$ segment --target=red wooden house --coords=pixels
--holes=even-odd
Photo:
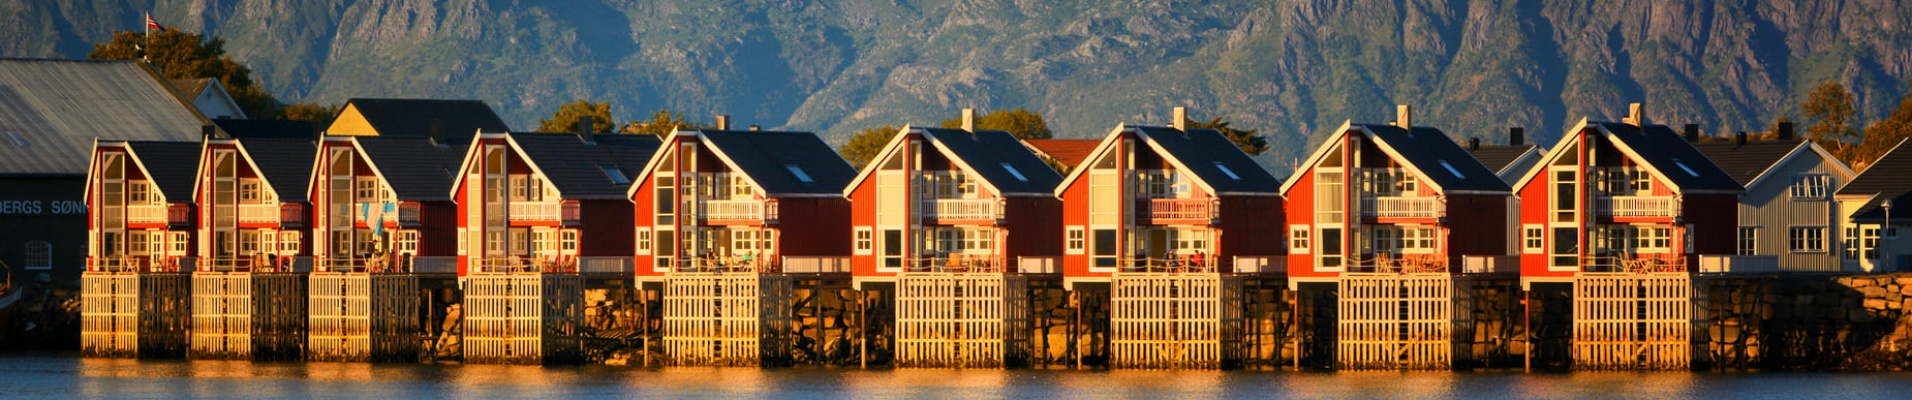
[[[333,136],[322,140],[310,183],[313,208],[312,240],[318,268],[325,271],[455,272],[457,252],[457,208],[449,194],[454,175],[449,172],[458,169],[469,137],[449,141],[423,137]]]
[[[1580,272],[1634,271],[1693,272],[1699,254],[1733,254],[1736,245],[1737,199],[1744,187],[1675,131],[1663,125],[1643,125],[1636,106],[1630,117],[1621,123],[1581,121],[1533,168],[1512,186],[1519,201],[1519,242],[1522,283],[1542,281],[1568,282]]]
[[[514,133],[481,133],[469,144],[449,193],[459,206],[457,216],[460,275],[496,272],[629,272],[632,252],[632,207],[627,196],[631,179],[659,147],[660,139],[647,135]]]
[[[1509,187],[1498,176],[1440,129],[1429,127],[1410,127],[1405,108],[1395,125],[1343,124],[1297,170],[1280,191],[1287,198],[1288,248],[1288,273],[1292,282],[1333,281],[1345,272],[1513,272],[1507,235],[1511,215]],[[1472,271],[1461,268],[1468,257],[1482,257]]]
[[[1219,132],[1211,129],[1186,129],[1179,124],[1173,127],[1119,125],[1051,192],[1062,201],[1062,268],[1067,282],[1096,281],[1107,282],[1113,272],[1135,272],[1176,268],[1186,271],[1232,273],[1276,273],[1279,267],[1282,201],[1276,190],[1281,183]]]
[[[261,271],[286,270],[310,266],[308,185],[316,148],[309,125],[292,124],[256,130],[228,130],[229,138],[207,138],[200,160],[194,191],[199,213],[199,251],[204,259],[200,266],[201,270],[226,271]]]
[[[815,134],[803,132],[733,131],[721,130],[677,130],[638,174],[627,195],[635,209],[634,251],[639,280],[659,280],[668,271],[705,272],[728,270],[806,273],[838,273],[849,272],[823,260],[839,260],[850,253],[850,204],[842,195],[842,189],[857,172]]]
[[[197,248],[195,244],[196,217],[192,193],[193,172],[203,144],[196,142],[144,141],[101,141],[96,142],[88,175],[84,200],[88,208],[88,271],[131,271],[138,272],[189,271],[196,267]]]
[[[852,216],[852,264],[855,281],[892,281],[899,271],[997,272],[1032,274],[1054,274],[1053,257],[1061,252],[1060,204],[1051,193],[1060,176],[1012,135],[1001,131],[951,129],[905,126],[841,193],[850,200]]]

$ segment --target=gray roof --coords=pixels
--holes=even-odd
[[[699,131],[708,144],[724,154],[768,194],[840,194],[845,186],[854,179],[858,171],[841,158],[838,153],[816,135],[808,132],[733,131]],[[801,169],[809,180],[800,179],[790,170],[791,166]]]
[[[1912,150],[1908,150],[1903,140],[1894,149],[1881,157],[1838,191],[1837,195],[1877,195],[1877,197],[1853,211],[1853,220],[1865,222],[1876,222],[1884,219],[1885,212],[1880,206],[1883,199],[1892,199],[1896,211],[1892,219],[1901,223],[1912,219]]]
[[[469,142],[469,136],[454,136],[468,139],[450,142],[443,146],[436,145],[428,138],[398,138],[361,136],[353,138],[362,150],[368,163],[378,170],[390,186],[398,200],[432,201],[451,201],[449,193]]]
[[[1622,123],[1588,122],[1593,124],[1601,125],[1610,133],[1609,137],[1624,144],[1640,156],[1641,160],[1660,172],[1682,191],[1708,190],[1712,191],[1743,192],[1743,186],[1729,174],[1697,149],[1680,134],[1663,125],[1649,125],[1644,128]]]
[[[126,145],[132,153],[132,158],[151,174],[149,181],[158,188],[168,202],[193,203],[193,191],[202,144],[198,142],[172,141],[127,141]]]
[[[213,82],[213,78],[188,78],[186,79],[171,79],[170,82],[178,92],[180,96],[188,101],[198,98]]]
[[[1526,144],[1522,145],[1482,145],[1470,151],[1473,157],[1487,168],[1498,173],[1502,173],[1523,155],[1536,149],[1537,145]]]
[[[308,190],[314,166],[317,147],[315,143],[308,139],[258,138],[244,138],[238,140],[253,164],[259,169],[265,182],[272,187],[284,202],[308,202]]]
[[[310,121],[291,120],[222,119],[213,119],[214,124],[230,138],[273,138],[315,140],[317,136],[315,132],[315,127]]]
[[[586,144],[577,134],[533,133],[514,132],[509,135],[529,159],[546,177],[555,188],[567,199],[624,199],[630,186],[629,180],[636,177],[662,142],[655,136],[640,134],[594,134],[594,144]],[[627,179],[624,183],[613,182],[606,169],[613,169]]]
[[[1724,170],[1742,185],[1746,185],[1803,144],[1804,140],[1766,141],[1749,141],[1743,145],[1736,141],[1718,141],[1694,143],[1693,146]]]
[[[205,122],[189,104],[178,97],[167,83],[141,64],[130,61],[99,61],[0,59],[0,174],[19,175],[85,175],[95,139],[158,141],[196,141]]]
[[[961,129],[919,128],[942,144],[956,158],[973,168],[972,172],[1002,193],[1051,193],[1062,177],[1050,166],[1010,133],[1002,131],[979,130],[972,133]],[[1021,179],[1004,167],[1004,163],[1014,168],[1016,172],[1021,174]]]
[[[381,136],[396,137],[429,137],[432,119],[438,120],[441,136],[470,136],[481,130],[488,132],[509,131],[508,127],[487,104],[479,100],[353,98],[347,104],[356,110]]]
[[[1490,169],[1439,129],[1430,127],[1414,127],[1410,130],[1391,125],[1356,124],[1364,128],[1404,158],[1403,162],[1411,164],[1443,191],[1471,191],[1510,192],[1508,185],[1498,177],[1496,170]]]
[[[1194,175],[1217,192],[1261,192],[1274,193],[1279,191],[1281,181],[1270,174],[1232,142],[1218,131],[1210,129],[1190,129],[1185,131],[1169,127],[1135,126],[1138,130],[1147,136],[1149,141],[1159,146],[1166,152],[1163,156],[1177,160],[1186,167],[1183,171]],[[1227,172],[1221,170],[1225,165]]]

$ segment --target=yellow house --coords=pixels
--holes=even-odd
[[[442,135],[470,135],[481,129],[488,132],[509,132],[509,128],[482,100],[405,99],[376,99],[356,98],[348,101],[327,131],[326,135],[343,136],[427,137]]]

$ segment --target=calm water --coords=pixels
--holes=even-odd
[[[261,363],[210,361],[153,361],[105,360],[47,356],[0,356],[0,398],[170,398],[193,397],[244,398],[651,398],[1135,398],[1161,400],[1192,398],[1360,398],[1415,399],[1554,398],[1744,399],[1769,398],[1827,399],[1912,398],[1912,373],[1585,373],[1561,374],[1479,373],[1315,373],[1168,371],[1002,371],[706,368],[635,369],[604,367],[554,367],[350,364],[344,363]]]

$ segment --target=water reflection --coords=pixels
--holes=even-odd
[[[319,397],[368,398],[631,398],[1128,398],[1158,400],[1190,398],[1376,398],[1399,399],[1511,398],[1901,398],[1912,391],[1912,373],[1531,373],[1352,372],[1316,373],[1185,371],[944,370],[867,370],[852,368],[666,368],[644,369],[587,366],[407,365],[348,363],[256,363],[240,361],[144,361],[58,357],[0,356],[0,398],[174,398],[185,397],[296,398]]]

